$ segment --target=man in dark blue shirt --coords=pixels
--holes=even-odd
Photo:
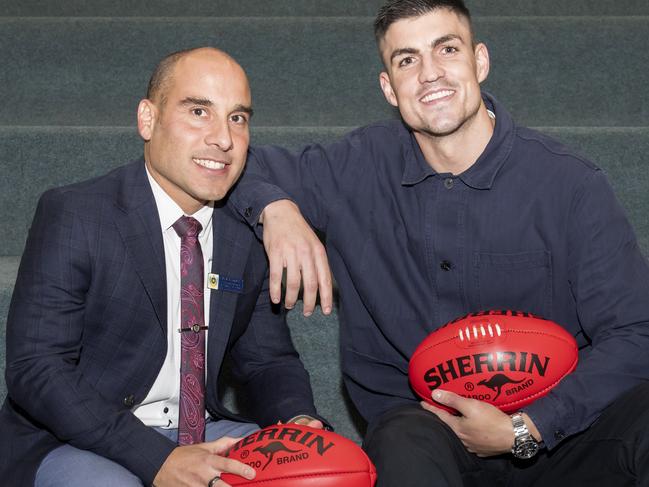
[[[516,125],[503,106],[479,87],[490,71],[487,46],[474,43],[469,14],[461,0],[396,0],[381,9],[374,27],[385,68],[379,80],[387,101],[398,108],[403,120],[379,123],[356,130],[329,147],[309,146],[296,155],[275,147],[251,149],[248,169],[281,186],[297,203],[312,225],[325,233],[329,258],[340,289],[341,346],[346,387],[358,409],[370,423],[364,445],[377,465],[380,486],[532,484],[625,485],[630,481],[649,482],[647,427],[649,416],[649,268],[639,249],[633,231],[601,170],[549,137]],[[558,322],[574,335],[580,347],[579,367],[550,393],[511,417],[486,403],[445,392],[436,393],[432,399],[461,411],[458,417],[417,401],[407,381],[408,359],[420,341],[439,326],[465,313],[487,309],[522,309]],[[285,210],[293,204],[281,200],[263,210],[265,240],[276,241],[293,222]],[[286,195],[268,186],[254,201],[239,201],[240,207],[257,208]],[[275,214],[284,212],[284,226],[274,224]]]

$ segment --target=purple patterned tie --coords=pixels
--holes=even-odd
[[[181,281],[181,357],[180,382],[179,427],[178,444],[182,446],[204,442],[205,430],[205,337],[203,292],[203,257],[198,237],[202,227],[195,218],[183,216],[173,224],[173,228],[181,238],[180,259]]]

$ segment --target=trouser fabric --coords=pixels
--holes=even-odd
[[[89,451],[78,449],[70,445],[65,444],[51,451],[43,460],[36,474],[35,487],[143,487],[143,483],[137,477],[124,467],[108,459],[95,454]],[[243,437],[259,429],[257,425],[249,423],[242,423],[224,420],[206,422],[206,441],[214,441],[224,436],[237,437]],[[178,429],[172,429],[154,428],[161,434],[176,442],[178,435]]]
[[[369,425],[363,446],[376,466],[378,477],[377,487],[542,487],[580,486],[617,487],[636,486],[649,487],[649,382],[631,390],[619,398],[585,431],[565,440],[551,451],[541,450],[535,458],[528,460],[516,460],[509,454],[487,458],[481,458],[468,452],[450,428],[434,415],[415,404],[398,407],[389,411]]]

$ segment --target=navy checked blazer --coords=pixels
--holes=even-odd
[[[122,464],[149,485],[175,444],[138,420],[130,410],[147,396],[164,360],[167,348],[166,287],[163,239],[154,198],[146,176],[143,159],[117,169],[103,177],[46,192],[40,200],[19,269],[7,324],[7,397],[0,414],[0,477],[4,486],[33,486],[35,472],[45,454],[63,443],[91,451]],[[284,314],[271,308],[267,284],[267,261],[263,248],[247,225],[235,217],[227,204],[218,204],[213,213],[214,243],[212,272],[234,279],[244,279],[243,292],[211,292],[207,363],[207,408],[212,417],[242,420],[221,405],[217,384],[225,354],[231,354],[235,376],[243,382],[252,407],[253,419],[262,426],[300,414],[315,414],[309,379],[291,342]]]

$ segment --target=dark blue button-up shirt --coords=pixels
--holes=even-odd
[[[325,234],[329,259],[340,290],[341,354],[346,385],[357,408],[370,421],[391,407],[416,400],[407,378],[409,356],[424,337],[444,323],[470,312],[488,309],[511,309],[527,311],[557,321],[574,335],[581,350],[578,368],[550,393],[526,408],[550,449],[562,439],[588,427],[617,396],[649,377],[649,271],[633,232],[603,173],[596,166],[547,136],[515,125],[507,111],[487,94],[485,102],[496,115],[496,126],[491,141],[475,164],[462,174],[437,174],[425,160],[412,133],[399,121],[380,122],[354,131],[330,147],[310,146],[295,154],[276,147],[251,148],[248,171],[233,199],[238,208],[254,208],[249,220],[252,224],[265,204],[285,194],[258,178],[276,183],[297,202],[310,223]]]

